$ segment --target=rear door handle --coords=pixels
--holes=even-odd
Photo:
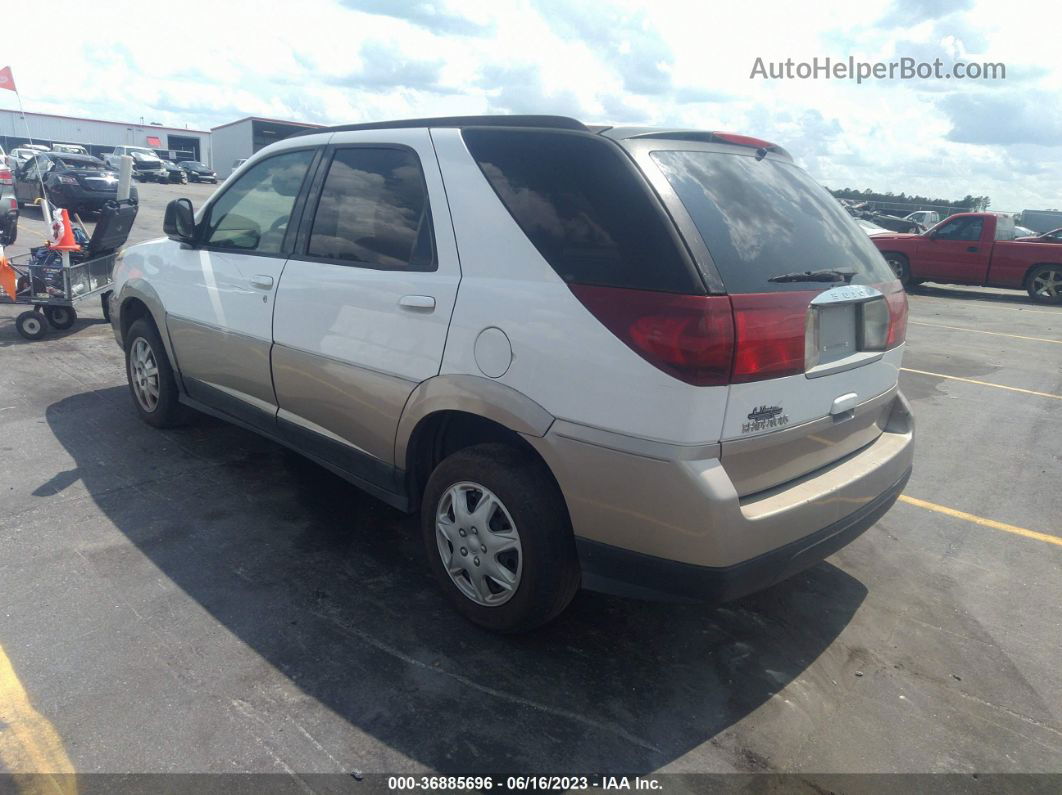
[[[264,289],[271,289],[274,283],[273,276],[259,274],[250,277],[250,282],[253,287]]]
[[[978,251],[978,247],[976,246],[970,246],[965,250],[968,252],[974,253]]]
[[[425,295],[407,295],[400,298],[399,305],[404,308],[418,310],[434,310],[436,303],[434,297]]]

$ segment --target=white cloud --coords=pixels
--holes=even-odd
[[[11,64],[28,110],[206,128],[250,114],[334,124],[409,116],[505,112],[569,113],[589,122],[668,125],[731,130],[774,139],[826,184],[942,196],[991,195],[996,209],[1058,205],[1062,186],[1062,141],[1056,133],[1062,119],[1043,110],[1062,87],[1054,26],[1034,22],[1053,19],[1053,3],[1031,3],[1005,13],[988,0],[874,3],[822,0],[813,14],[799,13],[782,0],[763,0],[753,8],[732,4],[693,4],[683,0],[461,0],[304,0],[279,12],[251,0],[185,0],[183,35],[132,0],[115,0],[105,11],[111,43],[96,36],[72,35],[43,59],[36,37],[8,35],[1,59]],[[915,81],[761,80],[748,77],[757,55],[768,61],[850,56],[865,60],[942,57],[1005,62],[1006,81]],[[82,2],[50,2],[48,15],[57,19],[84,19]],[[0,107],[16,107],[14,95],[0,91]]]

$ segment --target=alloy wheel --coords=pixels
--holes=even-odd
[[[439,555],[452,581],[465,597],[482,606],[493,607],[506,603],[515,593],[521,581],[523,557],[519,533],[507,509],[497,495],[481,485],[473,482],[460,482],[447,489],[439,500],[436,516],[436,537]]]
[[[1062,298],[1062,268],[1043,268],[1036,272],[1031,281],[1031,292],[1035,295],[1043,297],[1053,301],[1057,301]]]
[[[154,412],[158,405],[159,399],[159,374],[156,359],[149,343],[142,337],[138,337],[133,343],[130,350],[129,365],[130,381],[132,385],[134,394],[141,408],[148,413]]]

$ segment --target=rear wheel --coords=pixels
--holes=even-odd
[[[1048,264],[1034,267],[1026,279],[1026,289],[1031,298],[1038,302],[1052,304],[1062,303],[1062,265],[1056,264]]]
[[[46,330],[46,326],[44,318],[41,313],[34,311],[26,311],[17,316],[16,321],[16,328],[20,335],[29,340],[38,340],[44,337]]]
[[[50,306],[45,308],[45,314],[50,325],[57,330],[65,330],[71,328],[76,320],[76,313],[73,308],[58,306]]]
[[[498,632],[523,632],[544,624],[563,611],[579,588],[580,576],[573,535],[562,496],[544,464],[530,454],[504,444],[480,444],[454,453],[438,465],[428,481],[421,506],[423,539],[434,575],[458,611],[473,623]]]
[[[139,319],[132,324],[126,336],[126,369],[134,406],[142,420],[155,427],[162,428],[179,425],[183,418],[175,378],[163,345],[153,325],[145,319]]]
[[[905,255],[894,252],[885,252],[883,256],[895,275],[905,287],[911,283],[909,263]]]

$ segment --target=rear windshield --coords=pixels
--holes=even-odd
[[[593,136],[541,131],[469,129],[463,132],[465,143],[497,195],[541,255],[564,281],[571,283],[683,293],[704,293],[703,284],[681,253],[672,226],[625,154],[613,143]]]
[[[68,158],[62,157],[54,158],[63,166],[70,168],[84,170],[102,170],[106,169],[106,165],[100,160],[93,158]]]
[[[653,151],[652,156],[684,204],[705,243],[729,293],[750,293],[812,289],[817,282],[776,279],[806,272],[838,271],[847,275],[836,278],[837,283],[870,284],[892,281],[894,276],[876,247],[836,200],[796,165],[773,158],[756,159],[750,151],[749,155],[702,151]]]

